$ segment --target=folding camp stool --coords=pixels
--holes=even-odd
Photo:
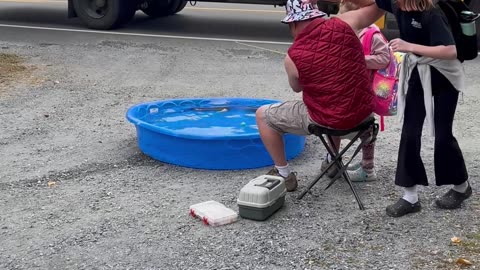
[[[376,139],[378,133],[379,127],[377,123],[375,123],[375,118],[371,116],[355,127],[349,130],[335,130],[312,124],[308,128],[311,133],[319,137],[325,147],[332,158],[332,161],[326,169],[313,181],[309,184],[308,188],[299,195],[298,199],[302,199],[306,194],[326,173],[332,166],[337,166],[338,172],[330,181],[325,190],[331,187],[339,178],[343,178],[347,183],[352,191],[361,211],[365,209],[351,181],[347,170],[348,166],[365,144],[373,143]],[[331,149],[325,138],[326,137],[331,146],[333,144],[333,137],[343,137],[349,135],[355,134],[351,140],[339,153],[337,149]],[[371,136],[367,139],[361,141],[352,155],[344,165],[343,156],[349,149],[352,145],[369,132],[371,132]]]

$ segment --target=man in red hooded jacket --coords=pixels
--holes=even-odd
[[[371,87],[362,47],[355,32],[366,27],[372,23],[368,18],[379,18],[384,14],[374,8],[366,8],[345,13],[329,19],[324,18],[326,14],[318,10],[315,5],[302,3],[301,0],[288,0],[286,7],[287,15],[281,22],[288,24],[294,40],[285,59],[285,66],[291,88],[298,93],[302,92],[302,100],[294,100],[281,103],[263,106],[256,111],[257,123],[262,140],[276,166],[267,174],[280,176],[284,178],[288,192],[296,189],[298,185],[295,173],[291,172],[286,160],[283,133],[290,133],[300,135],[310,135],[308,128],[309,124],[314,124],[334,129],[347,130],[355,127],[371,115],[374,109],[374,93]],[[374,1],[368,0],[356,0],[360,6],[374,5]]]

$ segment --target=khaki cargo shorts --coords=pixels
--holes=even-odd
[[[319,125],[313,121],[309,116],[307,108],[303,101],[299,100],[294,101],[288,101],[281,103],[277,103],[266,106],[263,116],[264,120],[267,125],[281,134],[289,133],[299,135],[311,135],[307,127],[311,124]]]

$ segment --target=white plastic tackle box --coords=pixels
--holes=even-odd
[[[233,223],[237,221],[238,215],[235,211],[218,202],[214,201],[207,201],[190,206],[190,215],[193,217],[200,218],[205,225],[213,226],[214,227],[228,224]]]

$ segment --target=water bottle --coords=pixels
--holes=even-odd
[[[466,36],[470,36],[468,37],[475,36],[476,34],[476,26],[475,22],[477,18],[478,20],[478,15],[471,11],[462,11],[461,14],[461,25],[462,33]]]

